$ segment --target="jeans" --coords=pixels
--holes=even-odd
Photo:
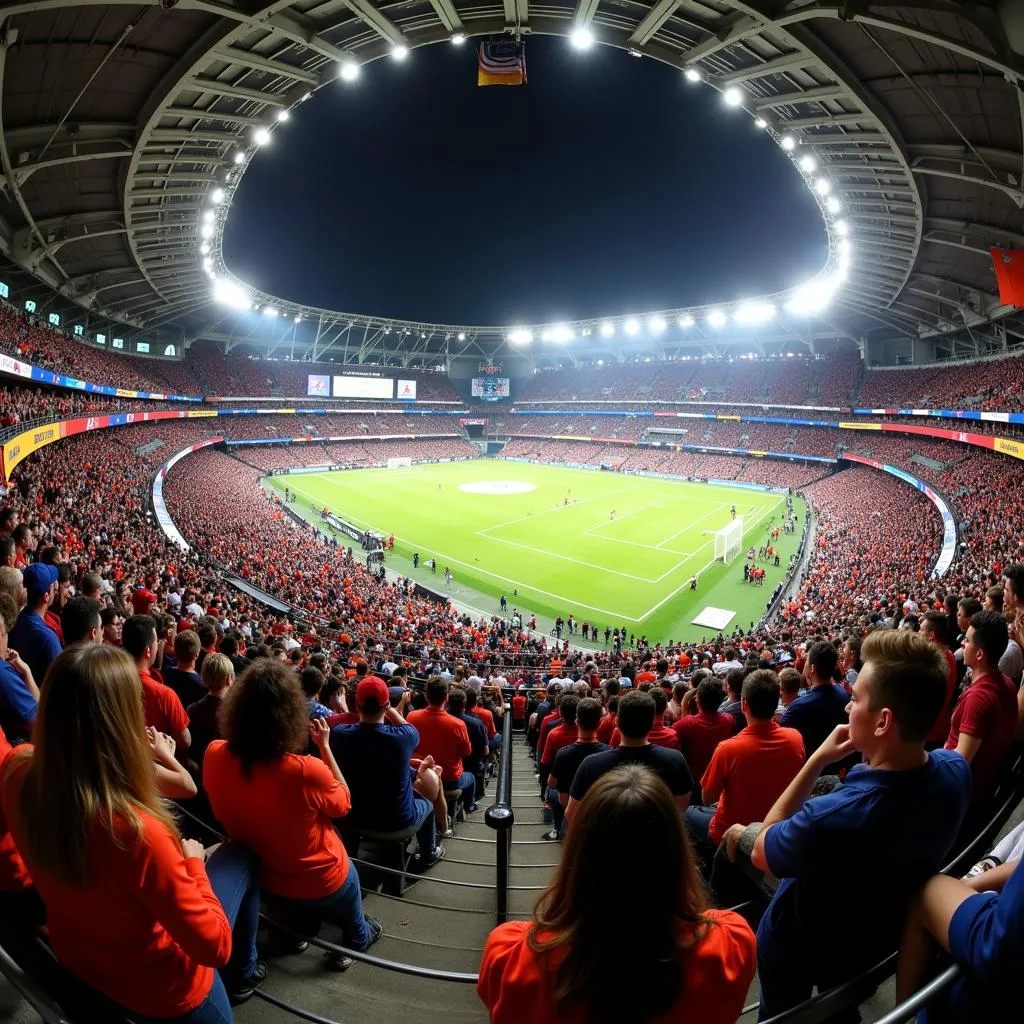
[[[259,860],[249,848],[238,842],[230,841],[221,845],[211,856],[205,866],[211,886],[232,926],[232,955],[228,966],[223,969],[228,978],[244,980],[252,974],[257,964],[256,941],[260,910],[258,884]],[[135,1013],[129,1013],[130,1019],[142,1024],[231,1024],[233,1017],[224,983],[219,972],[215,972],[213,986],[201,1004],[187,1014],[169,1018],[151,1018]]]
[[[362,907],[359,875],[355,865],[350,863],[346,881],[335,892],[320,898],[303,900],[276,896],[271,896],[270,903],[284,912],[285,922],[300,933],[315,938],[324,922],[332,924],[341,929],[343,937],[341,944],[357,951],[364,951],[370,944],[371,936]]]
[[[462,792],[462,800],[465,810],[468,812],[475,804],[476,778],[472,773],[464,771],[463,772],[457,783],[457,788]]]
[[[417,835],[417,840],[420,858],[428,858],[432,856],[437,846],[435,820],[433,806],[427,799],[418,794],[414,794],[414,804],[416,815],[414,823],[418,828]]]
[[[561,833],[564,819],[565,809],[560,802],[558,789],[548,787],[546,795],[548,804],[551,810],[552,816],[552,829],[557,832]]]
[[[695,852],[701,864],[703,876],[709,878],[716,850],[716,845],[710,837],[709,832],[710,823],[716,810],[716,806],[690,805],[684,813],[684,819],[689,830]]]

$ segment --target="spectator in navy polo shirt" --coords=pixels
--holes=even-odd
[[[29,667],[19,656],[18,652],[8,647],[8,635],[5,621],[0,616],[0,726],[9,743],[13,746],[28,739],[35,720],[39,691]]]
[[[808,755],[815,751],[837,726],[847,722],[846,706],[849,698],[844,688],[835,684],[833,678],[838,662],[837,652],[831,643],[819,641],[812,644],[807,652],[804,675],[808,690],[789,705],[779,721],[782,726],[796,729],[801,735]]]
[[[419,866],[428,867],[444,856],[444,848],[436,843],[434,800],[440,793],[440,782],[430,765],[417,770],[410,767],[410,760],[419,743],[418,730],[404,720],[399,711],[390,706],[387,684],[376,676],[365,676],[356,688],[356,703],[359,714],[359,724],[341,724],[331,728],[330,745],[340,768],[350,786],[352,810],[345,820],[346,825],[361,826],[377,831],[394,832],[416,825]],[[419,777],[434,774],[434,779]]]
[[[20,612],[10,636],[10,643],[30,668],[34,679],[42,681],[50,665],[61,652],[61,645],[56,634],[45,622],[44,615],[57,590],[58,572],[56,566],[39,563],[34,563],[23,570],[23,579],[28,595],[27,605]]]
[[[472,754],[463,757],[464,770],[472,774],[476,781],[472,811],[484,796],[485,784],[484,770],[488,751],[487,733],[483,721],[473,714],[466,710],[468,702],[468,691],[454,685],[448,692],[447,707],[448,713],[461,720],[466,724],[472,748]]]
[[[848,706],[849,724],[837,726],[817,749],[767,815],[752,847],[753,866],[782,880],[758,928],[758,974],[761,985],[760,1020],[769,1019],[809,998],[815,985],[820,991],[845,983],[897,949],[909,901],[919,886],[945,862],[970,802],[971,768],[956,751],[925,751],[925,740],[944,706],[948,669],[940,650],[912,631],[878,631],[865,638],[861,654],[863,663]],[[864,760],[850,771],[843,785],[826,795],[810,798],[814,785],[826,767],[855,751],[861,751]]]

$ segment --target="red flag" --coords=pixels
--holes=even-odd
[[[1018,308],[1024,308],[1024,249],[992,249],[991,253],[999,289],[1000,302],[1005,305],[1012,305]]]

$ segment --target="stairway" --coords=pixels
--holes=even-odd
[[[370,952],[380,958],[433,969],[476,974],[485,940],[495,923],[496,834],[484,822],[484,810],[496,797],[493,777],[478,811],[456,826],[456,836],[443,840],[447,857],[397,897],[375,890],[364,893],[364,908],[384,924],[384,936]],[[488,1017],[472,985],[426,979],[357,963],[341,975],[325,970],[321,952],[311,946],[305,953],[272,959],[265,991],[326,1019],[351,1024],[404,1024],[411,1019],[442,1019],[445,1024],[484,1024]],[[546,830],[534,766],[521,734],[513,734],[511,791],[514,814],[508,918],[519,921],[528,917],[539,894],[552,877],[561,846],[540,838]],[[260,1024],[298,1019],[259,999],[254,999],[234,1011],[238,1024]],[[336,941],[334,930],[325,926],[321,938]],[[368,843],[360,859],[374,859],[373,847]],[[373,872],[360,868],[365,883],[373,883]]]

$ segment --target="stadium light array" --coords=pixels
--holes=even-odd
[[[209,254],[211,250],[211,245],[207,242],[203,242],[200,247],[200,251],[201,255],[205,256]]]
[[[792,152],[796,147],[796,140],[792,135],[787,135],[782,137],[780,144],[785,151]]]
[[[727,316],[722,310],[711,310],[707,317],[707,322],[711,327],[720,328],[724,326],[727,322]]]
[[[765,323],[773,319],[776,314],[776,307],[770,302],[751,301],[742,304],[733,312],[733,318],[736,323],[746,325],[755,325]]]
[[[678,322],[680,328],[685,329],[693,327],[695,323],[694,319],[690,314],[685,314],[680,317]]]
[[[809,175],[815,172],[818,166],[817,161],[814,157],[808,154],[800,158],[799,165],[801,171],[805,174]]]
[[[786,306],[787,311],[797,316],[814,315],[823,311],[831,301],[838,283],[835,277],[819,279],[808,283],[796,289]]]
[[[815,191],[820,195],[827,196],[831,190],[831,182],[823,177],[817,179],[814,184]]]
[[[650,318],[647,325],[651,334],[658,335],[664,332],[667,328],[667,324],[663,316],[657,315]]]
[[[465,332],[459,332],[457,336],[457,340],[461,342],[466,340],[466,336]]]
[[[826,208],[830,214],[835,215],[841,211],[842,205],[840,201],[834,196],[829,196],[826,202]]]
[[[726,105],[732,108],[737,108],[742,105],[744,97],[743,91],[734,86],[730,86],[723,92],[723,99]]]
[[[215,300],[232,308],[241,310],[251,308],[251,298],[246,290],[234,282],[226,280],[215,280],[213,293]]]
[[[687,81],[691,83],[697,83],[702,81],[702,75],[700,70],[695,67],[689,67],[684,70],[684,75]]]
[[[215,219],[215,215],[214,211],[209,209],[203,212],[203,222],[206,224],[212,224]]]
[[[566,343],[572,341],[575,337],[575,332],[571,327],[561,324],[556,324],[544,330],[541,336],[542,340],[547,342],[562,343]]]
[[[235,151],[233,158],[233,162],[237,165],[241,165],[245,160],[245,156],[244,152],[240,151]]]
[[[279,315],[279,311],[275,307],[271,306],[265,306],[262,311],[265,316],[272,317],[276,317]]]
[[[610,322],[603,322],[600,328],[600,335],[604,338],[609,338],[613,336],[615,332],[615,325]]]
[[[767,129],[768,125],[767,121],[763,117],[758,117],[755,121],[755,127],[761,130]]]
[[[635,336],[639,334],[640,330],[640,324],[636,319],[630,318],[624,325],[625,333],[630,336]]]
[[[282,123],[287,122],[290,118],[290,111],[286,108],[280,108],[277,113],[276,116],[277,121]]]
[[[582,26],[573,29],[570,35],[570,42],[574,49],[581,50],[586,50],[592,47],[595,42],[593,34],[589,28]]]
[[[508,336],[508,341],[513,344],[529,344],[533,339],[533,332],[528,329],[522,328],[518,328],[511,331]]]
[[[465,33],[459,32],[452,35],[451,40],[452,44],[457,46],[461,46],[465,42],[466,38]]]
[[[214,204],[220,204],[225,199],[225,191],[219,187],[212,191],[210,198]]]
[[[254,132],[252,137],[254,144],[261,147],[270,143],[271,139],[270,132],[265,128],[259,128]]]
[[[846,220],[841,219],[834,221],[834,226],[837,232],[842,236],[846,236],[849,232],[849,226]]]
[[[360,69],[358,64],[352,60],[346,60],[340,65],[339,76],[344,82],[354,82],[360,76]]]
[[[393,59],[399,62],[403,61],[409,56],[409,48],[402,44],[396,44],[391,49],[390,54]]]
[[[214,233],[214,225],[211,223],[203,223],[200,228],[200,234],[203,239],[211,239]]]

